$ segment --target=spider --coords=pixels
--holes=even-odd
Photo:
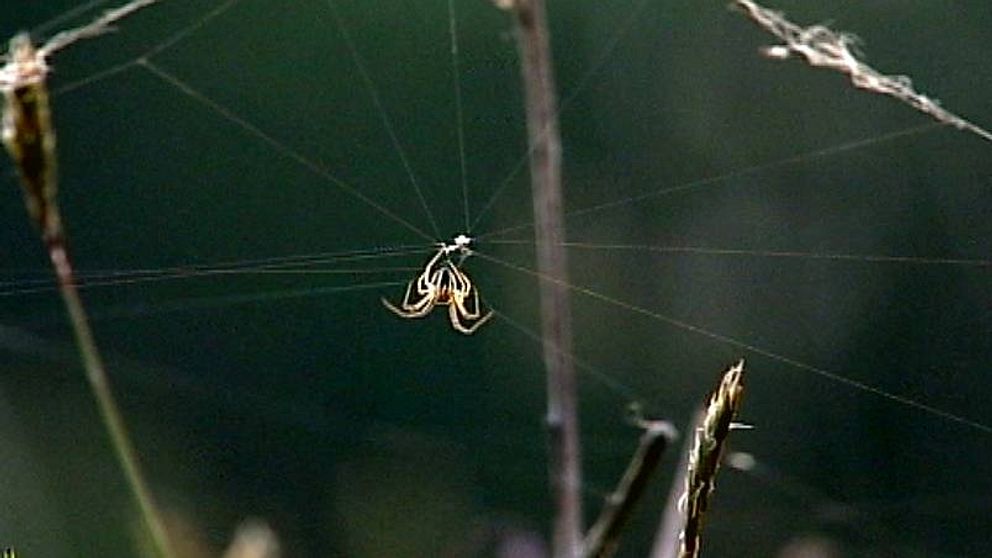
[[[471,253],[468,246],[472,239],[464,235],[458,235],[452,244],[439,243],[438,251],[426,264],[421,274],[415,279],[409,282],[403,299],[398,308],[383,297],[381,300],[385,307],[400,317],[409,319],[425,317],[436,306],[446,304],[449,308],[449,319],[455,330],[467,335],[473,333],[493,316],[492,310],[483,315],[481,311],[478,291],[465,273],[459,269],[450,256],[455,252],[459,253],[459,264]],[[418,299],[411,300],[415,288]]]

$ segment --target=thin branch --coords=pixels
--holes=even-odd
[[[650,555],[651,558],[676,558],[679,548],[679,537],[685,525],[685,514],[680,504],[688,473],[688,460],[695,440],[695,436],[687,436],[680,450],[680,459],[676,469],[676,474],[671,484],[665,506]],[[702,422],[704,410],[700,407],[694,410],[688,428],[694,433]]]
[[[664,421],[650,421],[641,419],[636,422],[644,429],[639,441],[639,445],[617,487],[606,499],[599,517],[589,531],[584,542],[583,558],[607,558],[613,555],[618,547],[620,534],[640,498],[646,490],[649,479],[656,470],[663,454],[669,445],[677,436],[677,431],[671,423]]]
[[[785,43],[763,49],[764,55],[774,59],[785,59],[794,55],[805,60],[810,66],[826,68],[848,75],[854,87],[892,97],[935,119],[940,122],[974,134],[988,141],[992,141],[992,133],[941,107],[937,101],[915,90],[909,77],[902,75],[884,75],[860,60],[854,50],[857,40],[852,34],[834,31],[822,25],[802,27],[786,19],[783,14],[764,7],[751,0],[734,0],[734,5],[742,9],[746,16]]]
[[[562,211],[561,154],[555,87],[552,69],[549,37],[543,0],[495,0],[498,7],[510,11],[516,22],[516,37],[521,63],[530,153],[530,166],[541,305],[543,350],[547,376],[548,402],[547,418],[550,452],[550,476],[556,512],[553,529],[553,557],[558,558],[576,558],[581,552],[582,517],[580,448],[574,363],[566,356],[572,354],[571,315],[567,284],[567,258],[562,244],[565,239]]]
[[[64,48],[80,40],[95,37],[115,30],[113,24],[144,8],[155,4],[160,0],[135,0],[122,6],[106,12],[91,23],[81,27],[58,33],[39,48],[39,52],[43,57],[47,57]]]
[[[116,453],[158,555],[163,558],[171,558],[176,556],[169,538],[166,526],[140,468],[136,451],[128,433],[125,423],[112,391],[109,378],[76,286],[76,282],[63,239],[48,241],[49,255],[57,276],[60,290],[76,340],[87,378]]]

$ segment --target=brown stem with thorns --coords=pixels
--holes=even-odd
[[[607,558],[614,555],[619,545],[620,535],[640,498],[644,493],[651,477],[657,469],[663,454],[669,445],[678,435],[671,422],[642,420],[636,421],[644,430],[640,438],[638,447],[616,489],[607,496],[599,517],[589,531],[584,542],[582,558]]]

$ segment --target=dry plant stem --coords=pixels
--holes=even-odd
[[[550,450],[549,469],[555,508],[552,548],[554,558],[577,558],[581,552],[582,518],[580,444],[574,364],[567,355],[572,355],[571,318],[567,286],[567,261],[563,244],[565,239],[562,212],[561,149],[557,116],[557,103],[551,61],[549,37],[543,0],[501,0],[496,4],[512,13],[516,22],[516,38],[520,55],[530,153],[530,164],[542,324],[543,355],[547,371],[548,406],[547,417]]]
[[[710,397],[701,421],[695,429],[692,448],[689,453],[684,493],[679,502],[685,513],[685,523],[679,538],[679,558],[696,558],[699,553],[703,522],[713,490],[716,476],[731,426],[741,407],[744,389],[742,379],[745,362],[741,360],[725,372],[717,389]]]
[[[96,400],[116,454],[125,474],[158,555],[164,558],[174,557],[163,520],[159,513],[139,467],[137,456],[126,429],[125,424],[114,398],[106,371],[91,330],[86,312],[80,299],[63,239],[47,239],[49,255],[58,280],[60,290],[71,324],[90,387]]]
[[[764,54],[770,58],[784,59],[794,55],[805,60],[810,66],[827,68],[848,75],[854,87],[892,97],[935,119],[940,122],[974,134],[988,141],[992,141],[992,133],[941,107],[937,101],[915,90],[909,77],[900,75],[884,75],[860,60],[852,49],[858,42],[853,35],[834,31],[822,25],[802,27],[787,20],[782,13],[768,9],[750,0],[734,0],[734,4],[738,7],[754,22],[784,42],[784,44],[764,48]]]
[[[133,0],[133,1],[112,10],[106,12],[91,23],[79,28],[73,29],[59,33],[46,42],[39,50],[42,57],[46,57],[80,40],[95,37],[114,30],[113,24],[144,8],[154,5],[161,0]]]
[[[154,505],[149,491],[140,473],[136,456],[110,388],[109,381],[77,289],[68,253],[57,202],[57,166],[55,133],[52,123],[46,78],[48,70],[42,49],[35,49],[25,33],[12,39],[7,63],[0,71],[0,89],[3,93],[3,143],[17,167],[28,214],[38,228],[49,254],[89,382],[115,450],[157,552],[163,558],[172,558],[174,554],[169,546],[164,524]],[[108,22],[101,20],[100,29]]]
[[[694,436],[686,436],[680,451],[680,459],[676,469],[676,474],[671,484],[669,492],[650,556],[652,558],[676,558],[679,548],[679,537],[684,527],[685,517],[680,503],[686,482],[688,471],[688,459],[694,443]],[[688,428],[693,432],[702,424],[703,410],[700,406],[693,414]]]
[[[589,531],[584,542],[583,558],[605,558],[613,556],[619,545],[620,534],[640,498],[643,494],[653,473],[657,470],[658,465],[665,450],[677,434],[673,424],[662,421],[641,421],[639,425],[643,427],[644,431],[640,438],[638,447],[616,489],[607,497],[599,517]]]

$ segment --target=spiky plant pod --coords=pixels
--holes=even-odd
[[[742,381],[745,361],[740,360],[725,372],[717,389],[711,394],[707,405],[694,431],[694,438],[687,462],[685,488],[679,503],[685,515],[685,523],[679,537],[679,558],[695,558],[699,553],[702,525],[714,487],[715,479],[726,443],[727,437],[742,404],[744,387]]]

